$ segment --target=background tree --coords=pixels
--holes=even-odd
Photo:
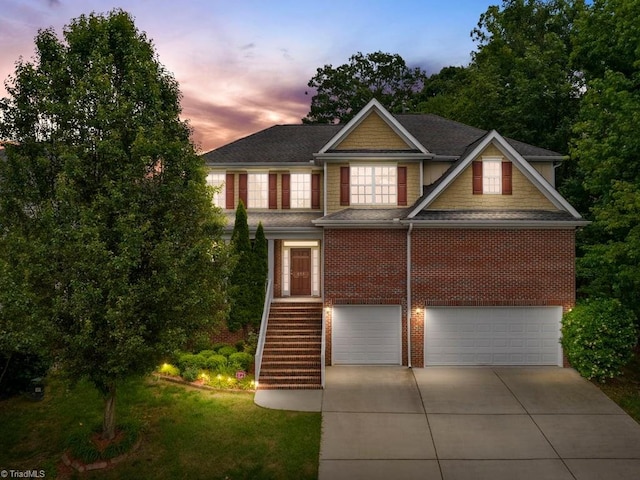
[[[640,137],[637,132],[640,121],[640,33],[636,22],[640,15],[640,3],[633,0],[598,0],[586,9],[576,23],[575,46],[572,62],[582,73],[586,82],[585,93],[575,127],[571,156],[576,169],[574,186],[583,188],[582,198],[587,198],[590,205],[589,216],[594,222],[581,233],[578,266],[579,284],[582,292],[590,295],[618,298],[640,318],[640,299],[637,294],[640,289],[640,221]]]
[[[32,62],[19,60],[14,75],[5,84],[10,96],[3,104],[0,138],[9,139],[6,162],[0,162],[0,214],[4,246],[13,255],[8,262],[14,273],[14,298],[3,298],[3,311],[10,310],[9,320],[21,318],[28,322],[35,313],[51,332],[47,342],[66,373],[73,378],[87,377],[105,397],[103,438],[112,439],[115,433],[115,403],[117,388],[122,380],[151,371],[163,357],[182,345],[193,332],[207,328],[224,314],[225,254],[221,243],[222,220],[213,208],[202,162],[190,141],[188,126],[180,120],[180,95],[177,83],[158,61],[152,43],[136,29],[132,17],[119,9],[105,15],[80,16],[65,27],[61,41],[52,30],[41,30],[35,39],[36,53]]]
[[[583,8],[583,0],[504,0],[501,6],[492,5],[481,15],[477,27],[470,33],[478,48],[472,54],[472,62],[466,67],[448,67],[428,78],[421,96],[420,111],[439,115],[484,129],[496,129],[503,135],[567,154],[571,128],[578,109],[581,83],[569,61],[573,46],[571,40],[575,18]]]
[[[415,96],[422,88],[426,74],[419,68],[409,68],[400,55],[384,53],[379,51],[365,55],[359,52],[349,58],[349,62],[335,68],[331,65],[326,65],[322,68],[318,68],[316,74],[308,83],[308,87],[315,89],[316,93],[312,98],[310,110],[306,117],[301,120],[305,123],[346,123],[372,99],[376,97],[392,114],[415,110]]]

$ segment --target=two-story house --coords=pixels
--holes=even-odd
[[[392,115],[374,99],[346,125],[277,125],[204,154],[211,184],[222,186],[214,202],[227,211],[232,229],[234,210],[241,199],[247,207],[250,229],[262,221],[269,244],[270,308],[278,313],[270,314],[260,380],[263,386],[283,385],[323,383],[312,366],[348,364],[391,364],[418,367],[434,365],[563,365],[563,356],[559,342],[561,314],[575,304],[574,239],[576,228],[586,223],[577,211],[555,190],[555,167],[564,159],[560,154],[432,115]],[[315,317],[315,334],[305,332],[294,317]],[[316,334],[307,350],[295,349]]]

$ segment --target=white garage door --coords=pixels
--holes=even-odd
[[[470,308],[430,307],[425,309],[425,365],[562,365],[562,354],[559,342],[562,307],[476,307]]]
[[[336,365],[343,364],[365,365],[378,364],[390,364],[397,365],[401,364],[401,307],[394,305],[377,305],[355,306],[334,306],[332,317],[332,364]]]

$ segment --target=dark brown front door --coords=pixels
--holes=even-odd
[[[291,260],[291,295],[311,295],[311,249],[307,248],[293,248],[290,250]]]

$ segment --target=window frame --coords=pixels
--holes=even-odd
[[[247,172],[247,209],[269,209],[269,174],[266,172]],[[260,202],[255,201],[260,198]],[[255,181],[259,178],[259,182]],[[260,188],[256,188],[258,185]]]
[[[289,177],[289,208],[294,209],[310,209],[312,206],[312,174],[309,172],[290,172]]]
[[[488,195],[502,195],[502,157],[482,157],[482,193]],[[490,165],[495,170],[492,172],[488,172]]]
[[[384,164],[350,164],[349,169],[349,197],[350,205],[359,206],[397,206],[399,197],[398,186],[398,165],[386,163]],[[386,173],[384,172],[376,173],[381,169],[385,169]],[[379,178],[387,180],[382,182],[377,181]],[[389,175],[389,170],[393,170],[393,174]],[[366,169],[372,169],[367,173]],[[384,201],[385,197],[388,201]]]
[[[213,194],[212,203],[216,206],[225,210],[226,206],[226,172],[208,172],[206,177],[207,185],[214,187],[218,187],[218,191]],[[223,181],[218,182],[213,179],[213,177],[221,177]]]

